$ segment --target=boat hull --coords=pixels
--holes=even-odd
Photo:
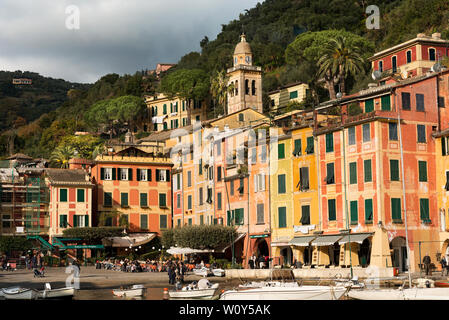
[[[9,300],[34,300],[38,298],[39,293],[36,291],[32,289],[22,289],[16,290],[18,289],[14,289],[12,290],[3,290],[2,289],[4,298],[8,299]]]
[[[449,288],[412,288],[410,289],[383,289],[369,290],[369,289],[350,291],[348,293],[348,297],[359,300],[449,300]]]
[[[308,286],[304,286],[300,287],[267,287],[237,290],[232,290],[226,291],[220,296],[220,300],[339,300],[347,290],[345,287]]]
[[[218,287],[218,283],[215,284],[211,286],[213,287],[202,289],[185,290],[173,291],[169,291],[169,297],[175,299],[208,299],[213,297],[215,292]]]
[[[75,289],[71,287],[66,287],[68,288],[63,288],[47,290],[41,291],[39,297],[45,299],[63,299],[68,298],[66,299],[72,298],[75,292]]]
[[[139,288],[137,289],[131,289],[127,290],[113,289],[113,294],[120,297],[134,297],[143,296],[144,292],[144,290],[143,288]]]

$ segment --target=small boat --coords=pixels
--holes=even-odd
[[[195,275],[206,277],[211,274],[210,270],[208,268],[204,267],[203,267],[199,269],[194,269],[192,270]]]
[[[145,289],[144,285],[138,284],[140,285],[133,285],[132,287],[128,288],[113,289],[112,291],[114,295],[121,297],[134,297],[143,296],[144,294]]]
[[[449,288],[423,288],[413,287],[415,288],[410,288],[402,289],[404,288],[392,289],[372,289],[354,290],[350,290],[347,295],[351,298],[359,300],[449,300]]]
[[[175,299],[211,299],[214,295],[215,292],[219,285],[218,283],[212,284],[206,279],[202,279],[197,282],[196,281],[184,287],[180,290],[172,290],[168,292],[170,298]]]
[[[16,287],[12,288],[2,289],[3,295],[6,299],[13,300],[34,300],[38,298],[39,294],[37,290],[26,288],[19,287]]]
[[[213,275],[219,277],[223,277],[225,274],[225,270],[218,268],[214,269],[212,269],[212,271]]]
[[[361,289],[365,288],[365,284],[361,282],[359,282],[358,277],[355,277],[351,279],[335,279],[334,282],[335,282],[337,286],[341,286],[352,289],[352,290],[357,289]]]
[[[0,297],[4,298],[5,296],[3,290],[16,290],[20,288],[21,287],[15,286],[17,287],[0,288]]]
[[[342,286],[265,286],[265,287],[231,290],[226,291],[221,294],[220,300],[339,300],[345,293],[348,289]]]
[[[38,298],[47,299],[53,299],[72,298],[74,294],[75,290],[73,287],[67,287],[55,289],[52,289],[50,283],[46,283],[45,285],[45,289],[44,290],[39,292],[39,294]]]

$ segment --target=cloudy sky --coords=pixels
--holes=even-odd
[[[212,41],[221,30],[221,25],[238,18],[239,14],[256,5],[259,0],[28,0],[0,0],[0,70],[12,71],[17,70],[38,72],[43,75],[78,82],[94,82],[102,75],[113,72],[121,74],[134,72],[138,70],[154,68],[158,62],[175,63],[186,53],[200,50],[199,42],[206,34]],[[72,5],[79,9],[79,29],[76,28],[76,11],[72,11]]]

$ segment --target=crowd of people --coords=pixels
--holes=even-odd
[[[250,269],[265,269],[269,267],[269,261],[270,261],[269,257],[264,255],[260,255],[257,257],[254,255],[252,255],[249,260],[248,263]]]

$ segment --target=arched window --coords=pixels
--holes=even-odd
[[[249,81],[247,78],[245,81],[245,94],[248,95],[249,95]]]
[[[236,80],[235,83],[235,95],[238,96],[238,80]]]
[[[436,59],[435,50],[434,48],[430,48],[429,51],[429,60],[431,61],[435,61]]]
[[[397,58],[398,57],[394,56],[392,58],[392,71],[393,73],[397,72]]]
[[[256,81],[254,80],[252,80],[252,95],[256,95]]]

